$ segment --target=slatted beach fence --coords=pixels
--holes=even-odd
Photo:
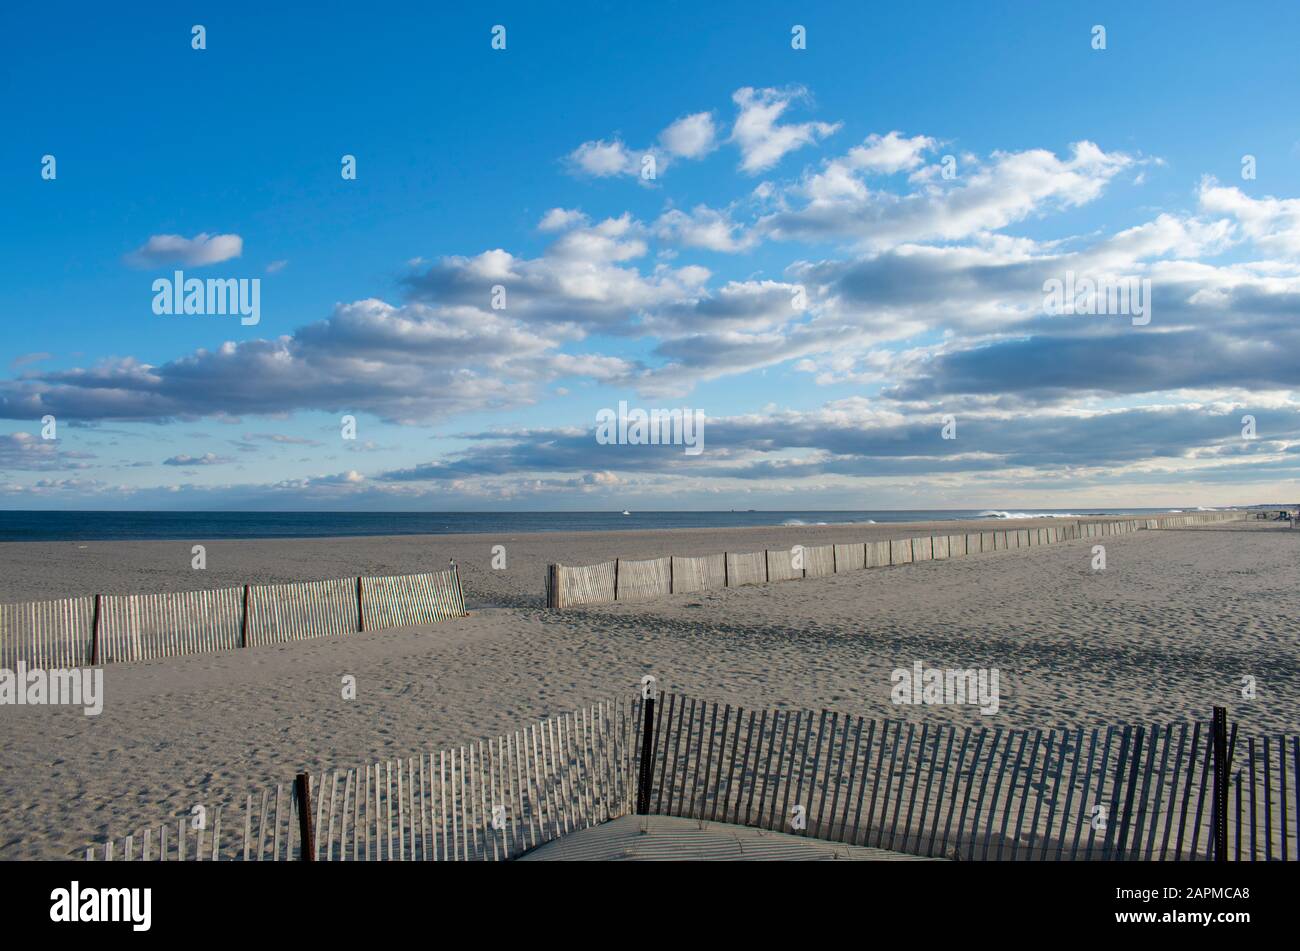
[[[868,542],[864,543],[865,568],[890,566],[891,562],[891,542],[887,540]]]
[[[835,546],[831,545],[809,546],[803,548],[804,577],[825,577],[836,573]]]
[[[922,536],[857,543],[804,546],[750,553],[724,553],[691,557],[676,556],[638,560],[621,559],[590,566],[547,565],[545,588],[546,606],[553,609],[628,601],[647,601],[670,594],[826,576],[861,569],[967,557],[1000,551],[1017,550],[1162,527],[1181,527],[1247,517],[1245,512],[1222,511],[1186,515],[1162,515],[1154,518],[1089,521],[1068,520],[1056,525],[959,534]],[[684,574],[679,584],[676,574],[679,567]]]
[[[549,565],[547,571],[547,606],[558,609],[577,605],[611,603],[615,600],[616,583],[615,578],[616,563],[611,561],[589,566],[566,566],[558,564]]]
[[[650,761],[648,813],[738,824],[927,856],[974,860],[1205,860],[1213,853],[1213,764],[1209,726],[1201,722],[1083,728],[1021,729],[865,719],[827,711],[749,709],[670,694],[657,703]],[[1284,860],[1297,858],[1297,817],[1300,813],[1300,737],[1293,735],[1238,737],[1234,728],[1228,819],[1229,860]]]
[[[414,575],[244,586],[240,588],[128,595],[106,595],[19,604],[0,604],[0,665],[12,670],[20,660],[30,667],[67,668],[95,664],[143,661],[188,654],[292,642],[310,638],[432,623],[466,614],[458,571],[454,566],[446,571]]]
[[[766,579],[768,583],[775,582],[793,580],[804,577],[802,545],[797,549],[785,549],[769,550],[765,551],[766,567]]]
[[[633,812],[635,796],[635,744],[640,698],[605,701],[546,719],[505,735],[408,757],[310,773],[307,785],[312,834],[307,848],[313,861],[492,861],[509,859],[556,838]],[[203,828],[195,830],[193,812],[91,845],[84,854],[88,860],[206,860],[285,861],[306,859],[295,786],[288,782],[250,792],[242,800],[218,804],[205,809]]]
[[[98,638],[101,663],[132,662],[209,651],[240,648],[243,617],[243,591],[240,587],[214,590],[102,597]]]
[[[740,553],[727,552],[725,556],[727,575],[727,583],[729,587],[764,583],[768,581],[767,572],[766,552]]]
[[[639,698],[603,702],[539,722],[493,740],[309,775],[310,857],[317,861],[506,860],[553,839],[635,811],[736,824],[925,856],[965,860],[1206,860],[1214,858],[1215,772],[1211,724],[1198,721],[1099,727],[1016,728],[864,718],[825,710],[753,709],[668,693],[650,707]],[[299,860],[305,858],[297,797],[291,784],[283,783],[207,809],[203,828],[195,829],[191,812],[87,848],[87,859]],[[1225,737],[1228,760],[1225,861],[1289,861],[1300,857],[1300,735],[1244,735],[1234,727]]]
[[[311,638],[359,632],[360,626],[356,578],[283,584],[255,585],[250,589],[248,606],[247,641],[252,646],[284,643]]]
[[[860,570],[866,567],[865,560],[865,543],[852,543],[850,544],[834,544],[833,549],[835,573],[843,573],[854,570]]]
[[[361,610],[357,628],[363,631],[429,624],[465,615],[466,611],[457,568],[446,571],[398,576],[364,577],[358,580]]]
[[[616,562],[616,582],[615,599],[622,601],[645,601],[670,594],[672,590],[672,563],[669,557],[647,560],[627,560],[621,559]]]
[[[719,554],[696,557],[671,556],[672,593],[682,593],[719,589],[727,586],[726,554]]]
[[[91,660],[92,637],[95,620],[95,596],[13,604],[0,604],[0,667],[14,671],[20,661],[31,667],[48,668],[71,668],[89,664]]]

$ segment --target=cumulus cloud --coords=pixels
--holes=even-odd
[[[631,176],[640,178],[644,181],[656,179],[665,172],[674,159],[699,159],[715,150],[717,133],[712,114],[706,111],[681,117],[660,132],[657,145],[636,149],[628,146],[621,137],[591,140],[582,143],[567,157],[570,167],[580,175],[596,178]],[[654,174],[648,180],[642,173],[648,167],[653,167]]]
[[[1264,252],[1292,258],[1300,256],[1300,199],[1279,199],[1272,197],[1253,199],[1243,193],[1239,188],[1221,186],[1210,176],[1201,183],[1199,196],[1201,208],[1210,214],[1222,214],[1231,216],[1241,236]]]
[[[823,139],[838,130],[841,124],[815,121],[800,123],[781,123],[780,119],[794,102],[807,98],[807,92],[799,88],[785,89],[744,87],[736,91],[732,98],[739,111],[732,128],[731,139],[741,150],[741,170],[751,174],[761,172],[774,166],[787,154]]]
[[[768,236],[788,240],[854,240],[868,247],[887,248],[904,242],[927,240],[957,240],[1000,229],[1038,213],[1079,206],[1097,198],[1115,175],[1135,162],[1124,153],[1107,153],[1091,142],[1081,141],[1072,145],[1070,157],[1064,159],[1042,149],[994,154],[988,163],[976,163],[953,182],[930,181],[905,194],[868,188],[862,178],[877,170],[878,164],[863,157],[834,160],[784,193],[790,207],[765,216],[758,225]]]
[[[472,257],[451,256],[405,281],[415,300],[485,308],[496,285],[506,288],[507,308],[493,313],[529,323],[549,325],[551,333],[576,338],[595,331],[626,334],[634,332],[639,314],[657,305],[689,296],[707,281],[710,272],[693,264],[678,268],[661,265],[645,275],[633,263],[647,254],[646,228],[627,214],[590,225],[566,229],[538,258],[525,259],[498,248]]]
[[[570,159],[576,169],[583,174],[600,178],[622,175],[635,175],[639,173],[641,157],[633,152],[618,138],[611,141],[599,140],[584,142],[570,155]]]
[[[557,207],[551,209],[543,216],[538,225],[539,230],[545,232],[553,232],[562,231],[586,223],[588,219],[581,211]]]
[[[667,210],[655,223],[655,233],[662,240],[689,247],[721,252],[734,253],[747,250],[756,244],[759,236],[739,223],[732,220],[728,214],[700,204],[688,213],[677,209]]]
[[[667,152],[674,156],[691,159],[697,159],[716,149],[716,130],[712,114],[706,111],[685,116],[677,120],[661,132],[660,141]]]
[[[150,268],[179,265],[195,267],[215,264],[239,257],[242,253],[242,238],[236,234],[216,234],[201,233],[191,238],[173,234],[152,235],[144,244],[126,256],[126,262],[135,267]]]

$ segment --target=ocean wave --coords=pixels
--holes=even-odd
[[[979,513],[976,517],[981,518],[1012,519],[1055,518],[1080,518],[1080,515],[1071,513],[1038,513],[1012,512],[993,510],[988,510]]]

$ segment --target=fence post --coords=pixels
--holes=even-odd
[[[299,826],[301,850],[300,861],[309,862],[315,861],[314,833],[311,806],[311,796],[309,784],[309,778],[307,773],[298,773],[295,779],[295,793],[299,814]]]
[[[364,632],[363,593],[363,581],[361,576],[357,576],[356,590],[358,613],[358,632]]]
[[[450,561],[450,570],[454,576],[456,588],[462,613],[460,616],[468,616],[467,610],[465,609],[463,588],[461,582],[458,565],[452,558]]]
[[[618,598],[619,567],[620,560],[616,558],[614,564],[614,598],[616,602]]]
[[[1213,824],[1214,862],[1224,862],[1228,860],[1227,834],[1228,830],[1228,819],[1227,815],[1229,768],[1227,744],[1227,708],[1215,706],[1213,710],[1213,725],[1214,796],[1213,801],[1214,820]]]
[[[643,695],[644,699],[643,726],[643,735],[638,780],[638,790],[636,811],[639,816],[648,814],[651,795],[651,783],[653,774],[655,697]]]
[[[91,666],[97,666],[100,662],[100,654],[99,631],[100,627],[102,595],[96,594],[94,599],[92,625],[91,656]]]
[[[547,565],[546,574],[546,608],[557,610],[561,607],[560,603],[558,585],[558,566],[553,563]]]
[[[240,647],[245,649],[248,645],[249,613],[251,584],[245,584],[243,590],[243,596],[241,622],[240,637]]]

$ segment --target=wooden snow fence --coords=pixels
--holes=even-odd
[[[615,600],[636,602],[652,600],[672,593],[672,563],[669,557],[645,560],[617,560],[615,575],[616,581]]]
[[[727,556],[722,553],[695,557],[672,556],[671,572],[673,593],[687,593],[725,588],[727,584]]]
[[[434,622],[465,615],[464,599],[456,567],[446,571],[414,575],[255,585],[224,589],[125,595],[107,595],[20,604],[0,604],[0,665],[12,669],[20,660],[30,667],[59,668],[141,661],[254,646],[285,643],[312,638]]]
[[[1154,527],[1176,527],[1245,517],[1243,512],[1216,512],[1191,515],[1173,514],[1156,518],[1095,521],[1064,521],[1047,526],[813,546],[748,553],[731,552],[691,557],[676,556],[637,560],[619,560],[581,567],[549,564],[546,577],[546,603],[551,609],[619,601],[642,602],[666,595],[824,576],[862,569],[957,558],[1000,551],[1038,547],[1081,538],[1094,538]]]
[[[604,701],[525,726],[509,734],[412,756],[308,774],[302,792],[289,781],[258,789],[232,801],[206,803],[206,827],[194,831],[188,805],[178,816],[110,837],[86,850],[87,860],[388,861],[486,861],[510,859],[550,840],[630,813],[634,807],[636,740],[641,701]],[[302,823],[300,809],[305,801],[309,823]]]
[[[831,545],[823,546],[808,546],[803,549],[804,571],[804,577],[826,577],[835,574],[835,546]]]
[[[767,582],[775,582],[791,580],[804,577],[804,550],[802,546],[795,546],[790,549],[766,550],[766,560]]]

